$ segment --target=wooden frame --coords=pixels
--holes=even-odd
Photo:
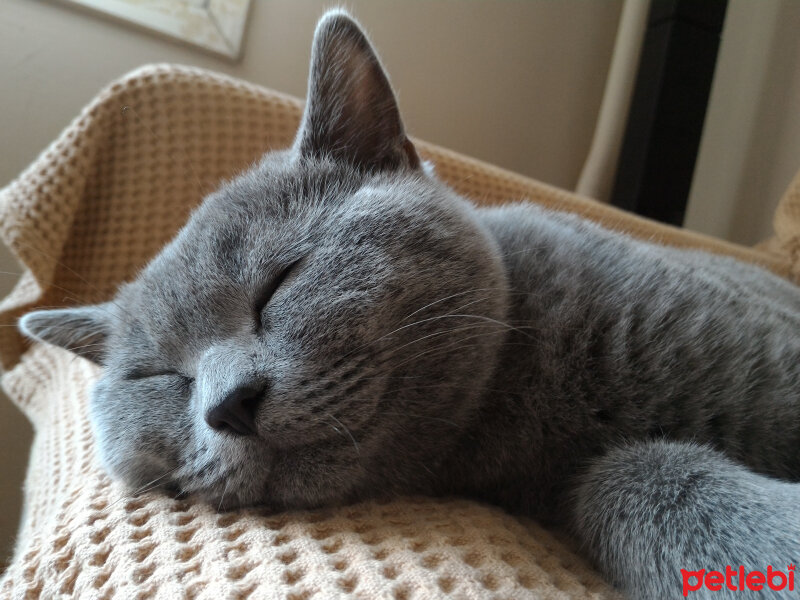
[[[233,60],[240,58],[245,25],[251,0],[59,0],[68,4],[85,8],[151,30]]]

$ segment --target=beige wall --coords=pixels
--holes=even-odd
[[[566,188],[573,188],[588,148],[614,40],[621,2],[576,0],[508,2],[350,0],[347,4],[369,30],[391,74],[411,133]],[[254,0],[241,63],[232,64],[169,41],[44,0],[1,0],[0,13],[0,186],[21,171],[61,130],[102,85],[129,70],[147,62],[180,62],[222,71],[292,94],[304,96],[310,40],[315,21],[329,2],[301,0]],[[19,489],[29,433],[28,425],[12,405],[0,399],[0,546],[8,546],[19,510]],[[7,255],[0,251],[0,270],[12,271],[16,269]],[[0,296],[4,295],[14,277],[0,274]]]
[[[800,3],[795,0],[730,0],[716,72],[685,223],[688,228],[749,245],[772,235],[772,215],[781,195],[800,166],[800,17]]]

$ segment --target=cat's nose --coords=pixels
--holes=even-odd
[[[231,391],[215,406],[209,409],[205,415],[205,420],[210,427],[218,431],[231,433],[244,436],[256,435],[255,416],[256,410],[263,399],[266,389],[264,384],[252,384],[240,385]]]

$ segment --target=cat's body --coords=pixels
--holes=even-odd
[[[521,204],[500,208],[477,209],[425,171],[404,132],[392,91],[364,35],[346,15],[332,12],[317,27],[307,109],[293,148],[267,155],[260,164],[208,197],[173,242],[112,301],[99,306],[32,313],[21,322],[28,335],[74,350],[106,367],[92,397],[90,414],[105,468],[134,487],[158,481],[226,507],[259,502],[277,509],[335,504],[377,496],[413,493],[469,495],[570,528],[610,579],[638,598],[681,597],[681,569],[723,569],[734,562],[755,570],[800,561],[800,484],[779,482],[800,480],[800,291],[756,267],[698,252],[665,248],[617,234],[575,217]]]
[[[491,464],[490,456],[515,456],[507,474],[513,496],[490,498],[534,514],[554,507],[556,520],[563,507],[559,493],[588,460],[626,442],[664,438],[710,444],[758,472],[797,481],[800,477],[800,334],[800,294],[795,287],[756,268],[703,253],[656,246],[612,233],[577,217],[545,211],[527,204],[478,210],[480,218],[498,241],[510,280],[508,323],[518,327],[507,332],[495,375],[489,382],[476,436],[480,443],[466,442],[462,455],[473,448],[486,448],[486,455],[467,462],[471,465]],[[495,469],[474,485],[477,490],[498,474]],[[519,488],[524,476],[532,488]],[[470,473],[461,473],[457,479],[468,481]],[[473,477],[481,469],[470,466]]]

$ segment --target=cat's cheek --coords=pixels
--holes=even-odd
[[[101,379],[96,385],[90,397],[89,408],[90,425],[95,439],[96,456],[103,469],[114,479],[121,480],[131,486],[135,486],[137,478],[136,469],[130,469],[132,462],[124,430],[120,426],[114,410],[109,401],[110,389],[105,380]]]
[[[105,471],[115,480],[120,481],[132,490],[137,490],[162,474],[169,472],[173,467],[156,453],[142,452],[142,448],[130,442],[138,437],[125,426],[121,427],[117,424],[110,424],[110,415],[102,411],[92,411],[90,422],[96,441],[97,459]]]
[[[211,429],[198,410],[189,410],[192,420],[188,428],[187,440],[180,450],[181,454],[177,462],[180,466],[175,475],[182,491],[202,501],[226,509],[264,503],[275,452],[258,436],[242,436]]]
[[[90,396],[89,413],[91,427],[96,440],[97,458],[105,470],[115,479],[120,480],[133,489],[137,489],[155,480],[159,483],[170,483],[169,473],[177,466],[178,449],[186,439],[186,431],[182,424],[183,413],[181,409],[183,398],[177,397],[171,387],[165,389],[147,382],[126,382],[110,376],[105,376],[98,381]]]
[[[310,509],[325,506],[341,504],[350,500],[354,491],[365,478],[366,472],[359,457],[348,448],[328,449],[309,447],[282,452],[277,454],[269,476],[266,492],[266,501],[281,505]]]

